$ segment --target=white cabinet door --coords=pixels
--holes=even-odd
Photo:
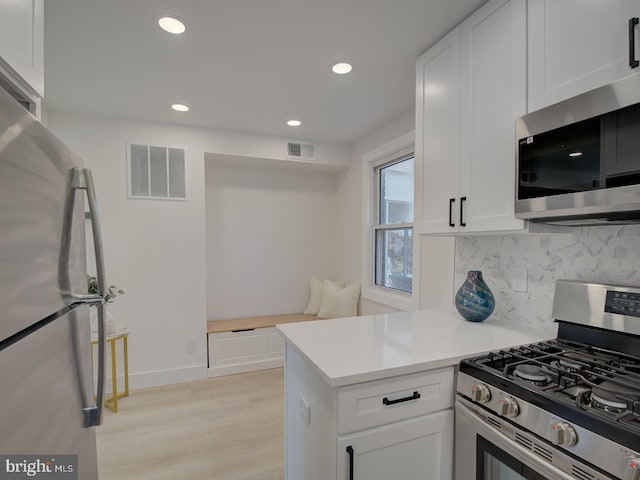
[[[629,19],[640,16],[640,0],[535,0],[528,3],[529,59],[529,111],[533,111],[604,85],[616,80],[640,71],[638,67],[632,68],[629,64]],[[634,27],[636,60],[640,54],[638,48],[639,26]]]
[[[452,474],[453,450],[453,411],[449,409],[436,413],[338,438],[337,447],[337,480],[369,480],[410,479],[451,480]]]
[[[515,118],[526,113],[526,0],[493,0],[486,4],[420,58],[417,63],[416,148],[416,215],[415,228],[418,233],[473,233],[524,229],[524,222],[514,218],[515,180]]]
[[[459,175],[458,171],[459,151],[459,125],[460,29],[456,28],[420,57],[417,62],[416,77],[416,127],[415,150],[415,209],[414,230],[418,233],[444,233],[458,230],[457,218]]]
[[[461,25],[461,108],[460,201],[462,205],[461,232],[479,232],[523,229],[525,222],[514,217],[515,178],[515,118],[526,113],[526,6],[524,0],[494,0],[484,5]]]
[[[43,96],[44,88],[43,59],[43,0],[13,0],[0,2],[0,66],[12,79],[31,87],[38,95]]]

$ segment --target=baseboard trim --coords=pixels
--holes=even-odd
[[[131,374],[129,376],[129,384],[131,390],[156,386],[180,383],[205,379],[207,378],[207,365],[199,365],[165,370],[161,370]],[[111,380],[109,377],[107,384],[106,394],[110,395],[110,384]],[[118,385],[123,385],[123,378],[119,374],[118,379]]]
[[[273,359],[225,366],[217,366],[208,368],[208,377],[216,377],[235,374],[268,369],[283,367],[284,363],[284,359],[282,358]]]

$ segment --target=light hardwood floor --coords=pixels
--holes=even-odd
[[[284,418],[283,369],[279,368],[174,385],[137,390],[118,402],[119,412],[115,414],[107,410],[103,422],[97,433],[100,480],[173,480],[183,478],[193,480],[282,480],[284,455]]]

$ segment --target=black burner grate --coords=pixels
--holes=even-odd
[[[566,340],[551,340],[492,352],[471,361],[479,368],[503,377],[510,381],[526,386],[529,390],[541,392],[556,398],[564,403],[573,403],[577,408],[595,410],[596,415],[602,414],[633,426],[640,429],[640,422],[637,418],[640,414],[640,359],[636,357]],[[534,374],[529,375],[525,372],[540,372],[540,375]],[[595,397],[598,401],[592,400],[592,391]],[[620,403],[624,403],[625,407],[621,409]],[[547,380],[540,380],[545,375]]]

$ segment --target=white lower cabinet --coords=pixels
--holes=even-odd
[[[454,410],[449,409],[435,413],[341,437],[337,440],[337,480],[408,479],[448,480],[452,478]]]
[[[453,433],[454,369],[451,367],[334,387],[295,348],[287,343],[285,365],[285,473],[288,480],[387,480],[392,479],[451,480],[453,460]]]

